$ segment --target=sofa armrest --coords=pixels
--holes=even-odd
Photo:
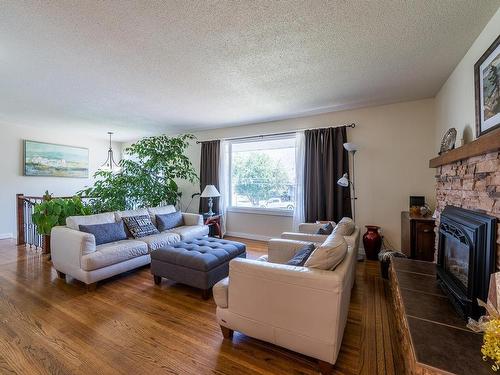
[[[229,279],[230,278],[226,277],[214,285],[212,290],[213,292],[213,297],[215,302],[218,307],[223,308],[227,308],[228,306],[228,293]]]
[[[302,223],[300,224],[299,225],[299,232],[302,233],[312,234],[316,234],[317,232],[324,224],[318,223]]]
[[[349,246],[353,248],[357,254],[358,251],[360,238],[360,229],[357,227],[355,227],[355,229],[353,233],[352,234],[348,236],[344,236],[344,238]]]
[[[52,229],[51,234],[51,254],[52,262],[56,265],[66,265],[79,268],[81,267],[81,258],[82,256],[96,251],[95,237],[91,234],[74,230],[66,227],[58,226]]]
[[[186,213],[182,213],[183,218],[185,226],[204,225],[203,217],[204,216],[200,214]]]
[[[268,262],[275,263],[279,263],[283,264],[293,258],[297,251],[303,247],[310,244],[312,241],[299,241],[284,239],[271,239],[268,243]]]
[[[284,232],[281,236],[282,239],[286,239],[300,241],[304,241],[318,243],[322,243],[325,241],[328,236],[326,235],[315,234],[301,233],[288,232]]]

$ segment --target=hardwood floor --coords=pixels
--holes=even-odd
[[[96,291],[87,293],[83,284],[68,277],[67,283],[58,278],[49,261],[37,251],[15,246],[12,240],[0,240],[0,374],[317,374],[316,362],[310,358],[240,334],[235,332],[233,341],[224,340],[215,319],[215,306],[213,299],[203,300],[198,290],[163,280],[161,286],[155,286],[148,267],[136,270],[100,283]],[[347,325],[340,354],[333,373],[338,374],[403,374],[402,362],[398,353],[392,314],[389,303],[389,288],[379,276],[378,262],[359,262],[356,283],[352,294]],[[266,243],[237,239],[247,244],[249,257],[254,258],[266,252]]]

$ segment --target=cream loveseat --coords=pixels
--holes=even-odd
[[[337,358],[347,320],[351,291],[354,284],[356,263],[359,240],[359,229],[355,228],[353,234],[344,237],[347,243],[347,253],[341,263],[333,270],[321,270],[312,268],[291,266],[284,264],[293,257],[297,251],[310,242],[281,239],[274,239],[269,241],[268,257],[259,260],[235,259],[230,262],[228,278],[222,280],[213,287],[214,298],[217,305],[216,316],[225,337],[231,337],[234,330],[312,357],[318,360],[322,372],[328,373]]]
[[[66,226],[53,228],[51,234],[51,251],[52,263],[59,276],[63,278],[68,275],[94,287],[96,282],[127,271],[143,266],[150,263],[150,252],[161,247],[175,243],[179,241],[208,235],[209,227],[203,224],[203,215],[182,213],[184,225],[160,233],[138,238],[133,238],[97,245],[93,234],[79,231],[79,225],[88,225],[112,223],[120,221],[123,217],[130,216],[150,215],[152,223],[156,225],[156,215],[165,214],[175,212],[175,206],[167,206],[144,209],[105,213],[93,215],[67,217]]]

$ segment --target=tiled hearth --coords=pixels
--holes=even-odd
[[[462,160],[440,166],[436,168],[436,178],[437,182],[436,189],[437,204],[436,211],[437,216],[436,221],[436,232],[439,227],[439,220],[440,214],[446,205],[451,205],[473,210],[480,210],[489,215],[496,217],[500,221],[500,153],[496,151],[477,156],[470,157]],[[500,269],[500,223],[497,226],[497,269]]]

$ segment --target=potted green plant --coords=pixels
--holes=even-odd
[[[32,215],[32,221],[37,227],[38,233],[43,236],[43,253],[50,254],[50,234],[53,227],[59,225],[65,225],[66,218],[70,216],[87,215],[91,213],[90,208],[84,205],[80,197],[64,198],[57,198],[53,199],[51,195],[47,191],[44,197],[44,201],[35,205],[33,214]]]

